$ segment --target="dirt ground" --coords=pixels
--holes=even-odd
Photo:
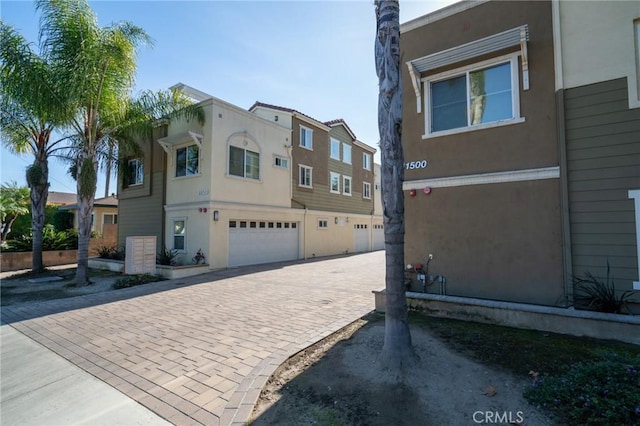
[[[520,378],[483,365],[449,349],[445,344],[432,335],[424,325],[412,324],[412,340],[419,362],[401,379],[382,369],[378,356],[381,352],[384,335],[384,316],[372,315],[366,320],[361,320],[300,353],[281,366],[270,379],[262,393],[252,415],[252,425],[456,425],[493,424],[550,425],[550,420],[526,402],[522,395],[524,387],[531,383],[525,370]]]
[[[45,271],[34,276],[22,273],[27,271],[3,272],[0,276],[0,305],[5,306],[20,303],[43,301],[70,297],[113,290],[112,286],[116,279],[120,278],[123,274],[107,271],[90,269],[89,273],[91,284],[77,288],[73,282],[76,271],[75,266],[66,266],[52,267]]]

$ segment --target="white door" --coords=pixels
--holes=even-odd
[[[299,224],[295,222],[260,220],[230,220],[229,225],[229,256],[228,267],[267,263],[280,261],[295,260],[299,258]]]
[[[373,249],[374,251],[379,250],[383,250],[385,247],[384,236],[384,232],[383,225],[381,224],[375,224],[377,225],[373,225]]]
[[[365,252],[370,250],[370,242],[368,224],[354,224],[355,246],[355,252]]]

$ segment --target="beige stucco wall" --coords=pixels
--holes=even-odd
[[[640,97],[638,85],[637,44],[637,35],[634,30],[634,21],[640,20],[640,1],[559,1],[554,4],[555,33],[560,33],[561,38],[555,37],[556,55],[562,57],[561,70],[556,78],[556,88],[571,88],[627,76],[630,107],[640,107]],[[561,74],[562,81],[557,80]]]

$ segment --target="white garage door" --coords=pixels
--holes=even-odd
[[[383,225],[381,224],[375,224],[377,225],[373,225],[373,250],[383,250],[385,247],[384,236],[384,232]]]
[[[355,246],[355,252],[364,252],[369,251],[370,247],[369,233],[368,224],[354,224]]]
[[[230,220],[229,225],[229,267],[266,263],[298,259],[299,227],[297,222],[270,221],[260,220]]]

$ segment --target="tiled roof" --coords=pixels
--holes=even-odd
[[[75,204],[77,201],[77,195],[74,193],[70,193],[50,191],[48,194],[47,203],[49,204],[62,205]]]
[[[251,111],[258,107],[262,107],[286,112],[303,116],[311,120],[321,124],[325,124],[323,122],[297,110],[280,106],[265,103],[257,101],[247,110]]]
[[[343,125],[354,139],[358,139],[357,138],[354,133],[347,124],[344,119],[340,118],[332,120],[331,120],[324,123],[326,125],[330,127],[333,127],[339,125]]]

